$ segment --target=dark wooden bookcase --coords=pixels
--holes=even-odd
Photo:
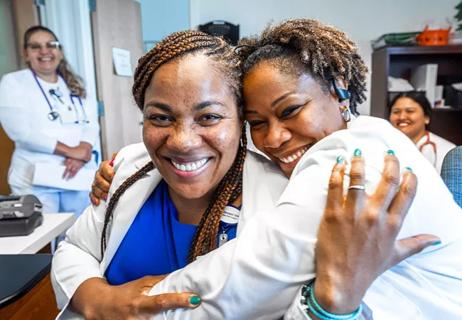
[[[371,111],[371,115],[383,118],[387,118],[389,113],[388,106],[390,96],[388,91],[387,80],[388,76],[403,78],[409,80],[411,74],[411,70],[421,65],[431,63],[438,64],[438,68],[437,85],[446,85],[457,82],[462,82],[462,45],[452,45],[450,46],[429,46],[425,47],[421,46],[385,47],[375,50],[372,55]],[[429,130],[453,142],[458,145],[462,145],[462,105],[449,109],[437,108],[433,109],[432,117]]]

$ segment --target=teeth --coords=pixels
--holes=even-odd
[[[300,158],[308,149],[308,147],[304,147],[304,148],[299,150],[295,153],[286,157],[282,158],[279,158],[280,161],[287,164],[292,162]]]
[[[173,160],[171,160],[172,164],[179,170],[187,172],[195,171],[201,168],[206,164],[207,160],[207,158],[205,158],[200,160],[192,162],[182,163],[181,164],[176,162]]]

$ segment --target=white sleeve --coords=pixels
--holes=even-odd
[[[87,97],[86,99],[82,99],[83,107],[89,123],[85,123],[82,135],[81,140],[90,144],[94,147],[96,140],[99,133],[99,128],[97,111],[96,100],[92,97]]]
[[[66,308],[70,300],[79,286],[86,280],[95,277],[103,277],[100,268],[101,252],[99,247],[104,221],[105,205],[101,204],[99,207],[89,206],[68,231],[64,240],[60,242],[52,260],[51,277],[59,309]]]
[[[22,89],[18,83],[8,75],[5,75],[0,82],[0,122],[8,137],[16,143],[21,144],[24,149],[39,152],[52,154],[56,147],[57,139],[46,134],[36,128],[32,129],[28,122],[33,121],[28,113],[28,108],[32,108],[33,106],[22,105],[19,103],[25,99],[22,95],[26,90],[20,90]]]
[[[248,221],[236,239],[190,264],[183,269],[171,274],[162,282],[155,286],[151,293],[193,291],[201,295],[203,301],[200,307],[193,310],[176,310],[165,312],[164,316],[170,319],[264,319],[281,317],[293,302],[301,285],[314,277],[314,251],[318,225],[324,210],[327,186],[332,167],[337,156],[326,159],[324,167],[317,165],[309,166],[292,179],[276,208],[266,212],[259,212]],[[295,204],[283,199],[292,192],[297,192],[303,202]]]

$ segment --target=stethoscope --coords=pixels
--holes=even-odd
[[[435,155],[435,160],[436,162],[437,152],[437,147],[436,143],[430,140],[430,134],[427,130],[425,133],[426,139],[423,144],[419,146],[419,151],[422,152],[424,147],[428,145],[430,145],[432,148]]]
[[[31,71],[37,84],[45,99],[49,107],[50,111],[47,116],[50,121],[54,121],[61,117],[60,116],[59,112],[54,109],[47,96],[37,77],[36,73],[31,69]],[[81,108],[84,119],[83,122],[85,123],[89,123],[82,101],[80,96],[74,94],[70,94],[70,100],[77,114],[77,110],[75,104],[74,99],[77,98]],[[62,93],[53,89],[49,89],[49,93],[58,100],[61,104],[65,104],[62,98]],[[73,123],[78,123],[81,121],[77,120]]]

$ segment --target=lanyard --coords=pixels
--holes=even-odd
[[[58,112],[54,110],[52,105],[49,100],[43,88],[40,83],[36,74],[32,69],[30,69],[39,88],[47,103],[49,107],[50,111],[48,114],[48,118],[51,122],[55,120],[60,116]],[[86,118],[86,116],[85,111],[83,107],[81,98],[78,96],[71,94],[70,93],[70,98],[71,102],[75,109],[74,98],[77,97],[83,113]],[[53,90],[52,94],[56,96],[60,101],[60,102],[64,104],[64,103],[55,91]],[[84,122],[88,123],[88,119]]]

